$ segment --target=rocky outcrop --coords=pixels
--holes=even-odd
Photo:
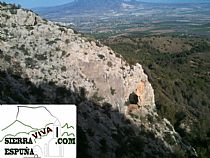
[[[187,155],[193,151],[190,147],[183,144],[181,139],[167,120],[160,119],[155,111],[154,91],[140,64],[133,66],[129,66],[120,55],[115,53],[108,47],[99,45],[98,42],[88,41],[85,37],[75,33],[72,29],[61,26],[49,21],[44,20],[32,12],[26,10],[15,8],[10,5],[0,5],[0,69],[4,74],[0,81],[2,89],[0,103],[74,103],[78,105],[79,110],[78,119],[80,132],[84,135],[88,143],[87,147],[90,157],[101,157],[101,155],[107,155],[104,157],[131,157],[135,155],[145,157],[155,152],[160,154],[153,157],[161,157],[161,153],[165,156],[174,155],[178,147]],[[134,105],[130,105],[129,97],[134,93],[137,97],[137,101]],[[134,149],[136,144],[141,146],[142,150]],[[14,91],[18,97],[13,96]],[[6,87],[10,87],[8,91]]]
[[[94,41],[86,41],[86,39],[79,34],[75,34],[73,30],[61,26],[55,25],[51,22],[46,22],[34,13],[18,9],[16,14],[10,13],[10,9],[1,11],[1,15],[0,20],[2,25],[4,25],[1,31],[2,32],[1,37],[7,39],[2,41],[1,42],[1,50],[11,55],[11,60],[7,67],[10,67],[18,61],[24,72],[24,75],[31,79],[31,81],[37,84],[43,80],[55,82],[59,86],[63,85],[73,91],[80,87],[84,87],[87,90],[89,98],[97,94],[98,97],[102,97],[104,101],[111,103],[114,107],[122,108],[130,93],[136,90],[138,84],[143,80],[146,88],[141,96],[145,100],[145,104],[154,106],[154,95],[153,90],[144,73],[142,67],[138,64],[131,68],[122,58],[121,56],[116,57],[116,54],[106,46],[98,47]],[[6,28],[9,29],[7,32]]]

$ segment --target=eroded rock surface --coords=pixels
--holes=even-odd
[[[97,42],[89,41],[84,37],[70,29],[42,19],[31,11],[15,8],[10,5],[0,5],[0,68],[1,72],[0,81],[1,94],[0,103],[75,103],[78,107],[78,124],[82,141],[78,143],[85,146],[86,150],[83,152],[91,157],[123,157],[171,157],[181,151],[185,155],[197,155],[190,146],[183,143],[180,136],[175,132],[169,121],[159,118],[155,108],[154,91],[140,64],[133,66],[129,66],[120,55],[114,52],[106,46],[99,46]],[[129,97],[133,92],[138,98],[136,104],[129,104]],[[81,144],[85,141],[86,139],[86,144]]]

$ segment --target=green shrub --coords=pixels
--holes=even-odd
[[[106,57],[104,55],[100,54],[98,54],[98,56],[100,59],[104,59]]]
[[[66,66],[62,66],[61,69],[62,73],[63,72],[67,70]]]
[[[115,90],[116,92],[116,90],[111,87],[110,90],[112,95],[116,94]]]
[[[62,57],[66,55],[67,53],[67,52],[63,50],[62,53]]]
[[[7,61],[9,63],[11,63],[11,56],[10,56],[6,54],[5,54],[4,58],[6,62]]]
[[[107,64],[109,67],[112,67],[112,62],[110,61],[108,61]]]
[[[2,50],[0,48],[0,58],[3,58],[4,56],[4,54]]]
[[[24,27],[29,31],[33,30],[35,28],[33,26],[27,25]]]
[[[17,9],[11,9],[13,8],[9,9],[10,13],[13,14],[17,14]]]
[[[37,61],[32,58],[28,57],[30,58],[26,58],[25,61],[26,67],[30,68],[34,68],[37,64]]]
[[[38,60],[47,60],[47,56],[44,54],[35,54],[35,56],[34,57]]]
[[[51,40],[53,41],[48,41],[47,43],[48,45],[52,45],[58,42],[55,40]]]
[[[1,5],[3,6],[7,6],[7,3],[3,2],[0,2]]]
[[[69,38],[68,40],[67,38],[65,41],[65,44],[69,44],[70,42]]]

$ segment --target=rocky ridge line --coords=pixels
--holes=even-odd
[[[140,64],[133,66],[129,66],[120,55],[116,54],[109,48],[105,46],[100,46],[99,42],[89,41],[80,35],[75,33],[72,29],[61,26],[49,21],[44,20],[34,13],[27,10],[19,9],[9,5],[4,6],[0,4],[0,67],[1,71],[11,72],[23,78],[27,78],[30,82],[43,89],[45,93],[49,97],[49,101],[56,97],[56,93],[49,87],[43,85],[43,83],[50,83],[56,86],[63,87],[73,92],[77,92],[83,89],[88,99],[96,101],[100,104],[106,102],[112,105],[112,109],[116,109],[125,114],[127,118],[139,129],[143,128],[147,132],[153,133],[154,137],[160,139],[164,144],[164,149],[160,149],[153,139],[144,140],[154,148],[164,153],[167,149],[167,153],[173,153],[176,146],[179,145],[184,152],[192,152],[195,156],[196,154],[190,146],[185,145],[170,123],[167,119],[160,120],[155,110],[154,91]],[[92,116],[88,115],[88,121],[86,121],[85,116],[80,115],[79,120],[80,126],[86,134],[90,126],[97,131],[94,127],[99,128],[106,133],[102,136],[108,139],[106,139],[110,148],[107,155],[113,157],[117,156],[110,151],[116,149],[120,146],[118,141],[114,140],[109,131],[113,129],[117,130],[113,122],[123,126],[120,118],[108,118],[96,111],[92,111]],[[100,156],[98,144],[101,140],[87,135],[88,142],[95,148],[89,149],[93,157]],[[138,98],[134,104],[125,105],[133,93]],[[81,103],[81,113],[87,112],[92,109],[86,105],[90,104]],[[99,118],[104,122],[98,125],[96,120],[93,120],[94,116]],[[67,99],[63,99],[62,103],[69,103]],[[172,142],[167,142],[166,137],[169,137]],[[14,98],[10,98],[11,102],[15,102]],[[147,152],[154,149],[146,148]],[[14,80],[7,76],[10,82]],[[3,98],[0,99],[3,103]]]

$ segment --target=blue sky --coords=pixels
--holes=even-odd
[[[154,2],[159,3],[157,2],[166,3],[166,2],[173,3],[186,3],[190,2],[197,3],[206,2],[210,2],[210,0],[140,0],[138,1],[150,2]]]
[[[63,4],[74,1],[72,0],[0,0],[1,1],[7,2],[8,3],[12,3],[21,4],[22,7],[27,8],[44,7],[50,6],[54,6]],[[210,0],[140,0],[138,1],[153,2],[209,2]]]
[[[23,7],[26,8],[43,7],[50,6],[54,6],[63,4],[74,1],[72,0],[0,0],[1,2],[3,1],[8,3],[12,3],[19,4]]]

